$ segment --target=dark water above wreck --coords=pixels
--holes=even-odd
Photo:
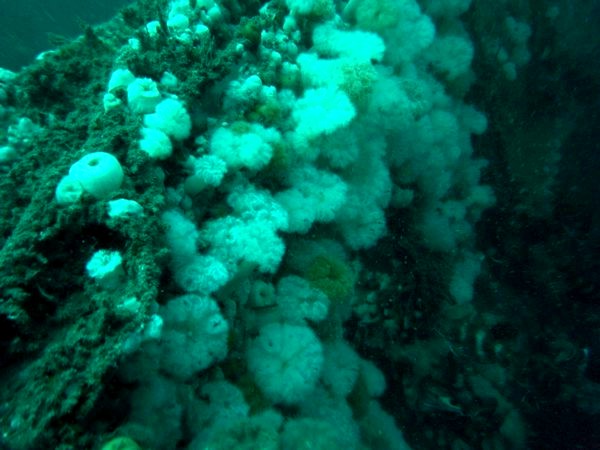
[[[0,66],[12,70],[16,70],[29,63],[40,53],[55,47],[52,41],[61,38],[73,38],[82,33],[82,28],[88,24],[95,25],[107,20],[121,7],[129,3],[129,0],[112,0],[93,2],[84,2],[76,0],[26,0],[22,1],[8,0],[0,0],[0,8],[2,12],[0,16]]]

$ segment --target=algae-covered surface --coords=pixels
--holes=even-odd
[[[7,446],[17,448],[44,448],[52,442],[70,442],[77,448],[86,448],[86,424],[90,423],[98,397],[110,382],[110,375],[118,361],[124,340],[147,319],[148,305],[156,299],[160,276],[159,262],[164,256],[164,247],[156,237],[162,231],[155,214],[164,202],[160,171],[145,161],[126,156],[139,126],[123,113],[105,114],[102,108],[102,94],[113,62],[115,50],[133,32],[120,17],[107,24],[87,31],[83,37],[54,51],[20,72],[9,92],[17,115],[30,118],[40,126],[17,161],[0,179],[1,202],[0,309],[2,336],[1,355],[2,367],[2,434]],[[76,159],[89,150],[109,151],[127,163],[126,181],[119,194],[135,200],[144,206],[145,215],[125,220],[109,219],[106,203],[87,198],[81,203],[67,207],[60,207],[54,199],[57,183]],[[117,292],[103,293],[85,274],[85,264],[98,248],[119,249],[127,261],[127,283]],[[139,315],[120,311],[119,305],[130,296],[140,301]]]

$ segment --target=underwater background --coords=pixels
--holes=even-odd
[[[0,399],[0,449],[299,449],[597,449],[600,439],[600,2],[556,0],[151,0],[98,2],[1,0],[0,35]]]
[[[0,4],[3,12],[0,22],[0,67],[12,70],[18,70],[22,67],[31,63],[38,54],[50,49],[62,40],[72,39],[79,35],[84,24],[98,24],[109,19],[117,12],[119,8],[127,4],[127,0],[119,0],[85,3],[77,1],[55,0],[48,1],[32,0],[19,2],[8,0],[3,0]]]

